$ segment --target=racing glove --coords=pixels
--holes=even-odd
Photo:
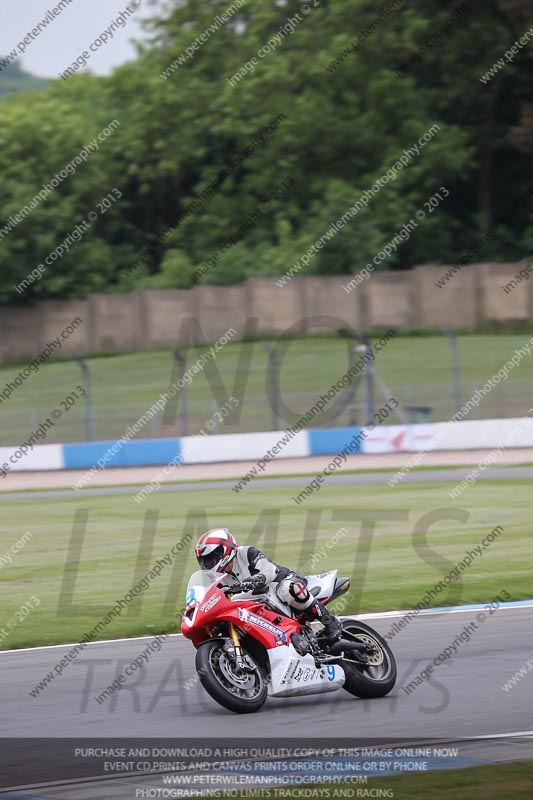
[[[267,582],[266,577],[260,573],[257,575],[246,578],[241,581],[241,590],[244,592],[257,591],[261,591],[265,587]]]

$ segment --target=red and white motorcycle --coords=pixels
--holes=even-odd
[[[396,681],[396,666],[394,656],[384,639],[369,626],[354,619],[342,618],[342,638],[330,645],[320,635],[323,626],[308,623],[300,624],[291,608],[280,601],[271,589],[261,590],[260,596],[243,592],[239,584],[228,585],[229,578],[212,571],[197,571],[190,577],[186,598],[186,609],[182,617],[181,630],[197,649],[196,670],[204,688],[221,706],[238,713],[255,712],[263,706],[268,696],[281,697],[331,692],[343,688],[353,695],[363,698],[383,697],[391,691]],[[337,578],[337,569],[306,577],[309,591],[325,605],[345,593],[351,584],[347,578]]]

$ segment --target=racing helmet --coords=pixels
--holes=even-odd
[[[220,573],[226,572],[229,565],[235,557],[237,552],[237,544],[235,539],[228,529],[224,528],[219,528],[210,530],[203,534],[198,541],[196,545],[195,551],[198,562],[202,570],[214,570]]]

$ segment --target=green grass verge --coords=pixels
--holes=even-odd
[[[177,376],[173,371],[174,363],[170,350],[92,358],[87,360],[92,376],[92,399],[95,411],[95,439],[114,439],[122,435],[127,426],[138,420]],[[404,405],[424,405],[432,407],[432,420],[448,419],[454,414],[450,369],[450,349],[446,336],[400,336],[390,341],[377,356],[375,366],[390,391]],[[287,349],[281,361],[279,382],[284,403],[291,410],[283,413],[284,419],[276,427],[292,424],[313,405],[320,394],[326,392],[349,369],[347,343],[338,337],[311,336],[298,339],[292,343],[280,342],[278,347]],[[273,417],[267,393],[268,356],[260,342],[227,344],[217,355],[216,365],[229,394],[233,393],[241,402],[239,418],[221,424],[218,432],[269,430],[273,427]],[[55,407],[61,408],[61,399],[80,383],[81,372],[73,361],[59,361],[42,366],[37,374],[31,374],[8,400],[1,403],[0,444],[20,444]],[[470,398],[474,390],[505,364],[517,349],[530,340],[527,334],[459,336],[459,346],[463,403]],[[511,371],[508,379],[495,387],[483,401],[480,412],[483,417],[520,416],[527,412],[531,381],[531,365],[525,357],[520,365]],[[217,404],[208,381],[209,374],[205,370],[195,376],[187,390],[188,432],[193,435],[212,417]],[[78,402],[48,432],[46,441],[84,441],[85,435],[82,400]],[[151,421],[141,433],[141,438],[176,435],[181,429],[177,417],[162,424],[161,417]],[[365,415],[360,392],[355,406],[333,420],[332,425],[361,424]],[[22,370],[19,366],[0,367],[0,390]],[[187,350],[187,363],[190,367],[206,347]],[[249,357],[249,369],[237,379],[237,364]],[[329,424],[327,414],[316,422],[320,426]],[[382,400],[376,389],[376,406]]]
[[[104,629],[98,638],[113,638],[168,631],[183,604],[185,584],[196,565],[193,550],[194,539],[207,528],[225,524],[243,544],[256,544],[282,564],[312,573],[335,567],[352,578],[351,596],[345,610],[372,611],[411,607],[498,524],[505,532],[462,575],[462,579],[438,595],[434,605],[487,601],[505,589],[514,599],[531,598],[531,564],[533,557],[533,538],[531,534],[531,483],[527,481],[480,482],[464,493],[460,503],[447,497],[452,484],[430,483],[395,486],[326,486],[300,507],[292,502],[293,489],[252,487],[236,497],[230,489],[154,494],[139,507],[129,495],[42,499],[21,498],[2,502],[0,557],[28,530],[34,537],[0,572],[1,627],[8,632],[1,642],[2,649],[76,641],[89,631],[126,592],[185,534],[191,534],[193,540],[134,603]],[[75,511],[89,514],[78,557],[71,544]],[[7,631],[5,625],[33,594],[40,599],[39,607]],[[377,519],[375,531],[360,532],[363,512]],[[427,540],[413,533],[426,514]],[[348,531],[333,543],[336,532],[343,527]],[[457,516],[457,508],[463,509],[463,518]]]

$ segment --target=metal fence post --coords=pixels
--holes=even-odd
[[[82,372],[83,387],[85,392],[84,397],[84,411],[85,433],[86,441],[94,441],[94,414],[91,397],[91,381],[90,370],[85,360],[81,357],[76,357],[76,361]]]
[[[458,349],[457,338],[454,332],[449,327],[443,327],[442,330],[448,338],[450,344],[451,350],[452,376],[452,394],[453,398],[454,414],[460,411],[461,403],[460,379]]]
[[[374,374],[371,361],[366,361],[363,367],[362,374],[362,379],[365,385],[365,422],[372,421],[374,412]],[[372,352],[372,347],[370,342],[364,333],[357,331],[356,334],[361,344],[352,348],[352,352],[367,354]]]
[[[178,411],[180,422],[180,434],[184,436],[188,435],[188,413],[187,404],[186,383],[179,391],[178,398]],[[173,351],[173,357],[179,367],[179,377],[178,381],[181,381],[186,370],[186,358],[177,347]]]
[[[269,341],[263,340],[261,343],[269,355],[268,370],[269,382],[268,391],[272,412],[272,430],[278,430],[280,417],[279,408],[279,395],[277,388],[278,363],[276,350]]]

